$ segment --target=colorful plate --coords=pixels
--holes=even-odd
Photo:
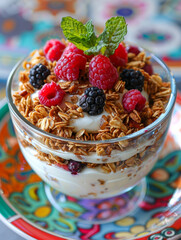
[[[181,226],[181,217],[179,220],[179,215],[181,211],[181,151],[179,150],[170,153],[158,162],[147,178],[148,188],[144,200],[139,207],[130,215],[120,220],[111,223],[101,224],[89,224],[77,222],[61,216],[60,214],[49,202],[45,192],[44,184],[41,180],[32,170],[23,157],[18,145],[9,113],[7,103],[0,107],[0,217],[8,226],[27,239],[47,240],[74,239],[80,239],[85,240],[90,239],[94,240],[119,239],[138,239],[143,240],[150,239],[171,239],[175,236],[181,236],[181,229],[178,228]],[[67,205],[67,208],[72,209],[72,206]],[[109,201],[110,208],[114,208]]]

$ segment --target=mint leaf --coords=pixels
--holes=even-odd
[[[95,55],[101,52],[101,51],[104,46],[104,44],[100,43],[99,44],[92,47],[87,50],[86,50],[83,52],[87,55]]]
[[[124,17],[112,17],[106,22],[106,26],[103,32],[98,38],[95,44],[96,45],[92,47],[87,50],[85,50],[85,54],[89,55],[92,54],[97,54],[100,52],[105,55],[108,56],[112,55],[118,47],[120,43],[124,40],[124,36],[126,35],[127,31],[127,26]]]
[[[124,39],[124,37],[127,33],[127,26],[124,17],[120,16],[121,17],[113,17],[108,20],[105,25],[106,25],[105,29],[101,35],[100,36],[101,41],[103,41],[107,49],[106,50],[106,55],[109,55],[107,56],[114,54],[115,50],[117,49],[119,45]]]
[[[94,26],[93,26],[91,21],[88,21],[85,25],[77,20],[72,18],[73,17],[63,17],[61,23],[61,27],[64,34],[67,39],[74,44],[80,49],[84,51],[87,50],[95,45],[97,37],[95,35],[94,30]]]
[[[94,31],[94,25],[93,25],[91,20],[87,22],[84,26],[86,27],[87,31],[87,36],[88,40],[91,44],[91,46],[94,46],[96,44],[97,38]]]
[[[87,22],[84,26],[86,27],[87,31],[87,36],[88,40],[92,40],[94,42],[91,42],[92,46],[94,45],[97,39],[97,38],[94,31],[94,25],[93,25],[91,20]]]
[[[84,52],[85,54],[90,55],[95,55],[100,53],[104,54],[105,50],[106,50],[107,44],[106,44],[99,38],[98,38],[95,44],[96,45],[92,47],[85,51]]]

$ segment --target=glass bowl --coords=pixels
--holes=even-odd
[[[24,118],[19,112],[13,102],[12,93],[18,89],[18,79],[19,73],[22,69],[22,62],[18,63],[14,68],[10,74],[7,85],[7,98],[11,116],[21,150],[25,158],[32,168],[42,179],[46,183],[45,190],[48,197],[51,202],[61,213],[72,217],[71,214],[66,212],[66,204],[62,206],[62,202],[71,201],[77,202],[79,207],[83,204],[88,204],[95,207],[100,200],[111,201],[115,201],[115,205],[118,211],[114,210],[112,216],[107,217],[105,216],[99,221],[112,221],[123,216],[134,209],[140,202],[144,196],[146,184],[144,178],[149,172],[157,161],[167,133],[175,101],[176,97],[176,88],[175,81],[171,73],[165,64],[158,58],[152,54],[146,51],[147,56],[150,55],[152,64],[154,71],[162,77],[163,81],[171,83],[171,94],[165,112],[155,121],[146,127],[132,134],[123,137],[99,141],[82,141],[56,136],[46,132],[36,127]],[[62,163],[61,159],[72,160],[87,163],[86,167],[76,174],[71,174],[66,165]],[[121,208],[123,200],[127,202],[127,207]],[[97,219],[93,218],[86,220],[95,223]],[[73,218],[81,221],[81,214]],[[106,211],[106,207],[100,211]]]

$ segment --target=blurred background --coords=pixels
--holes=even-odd
[[[0,100],[5,96],[5,85],[10,71],[17,61],[27,55],[33,49],[42,47],[47,40],[51,38],[59,38],[63,37],[59,26],[62,17],[69,15],[85,22],[91,18],[96,27],[96,31],[100,33],[104,26],[106,20],[112,16],[124,16],[128,24],[128,32],[126,40],[136,43],[152,51],[163,59],[173,71],[179,88],[181,91],[181,0],[30,0],[1,0],[0,3]]]

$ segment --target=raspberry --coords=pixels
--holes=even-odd
[[[68,162],[68,168],[71,173],[71,174],[76,175],[77,175],[77,173],[81,171],[83,167],[83,164],[81,162],[75,161],[70,159]]]
[[[62,56],[58,61],[55,67],[54,71],[57,76],[61,79],[71,81],[78,80],[79,78],[80,70],[85,70],[86,61],[87,61],[85,57],[79,54],[71,53],[65,55],[63,54]]]
[[[143,70],[149,74],[150,75],[154,74],[153,73],[153,69],[151,64],[145,64],[145,67],[144,65]]]
[[[102,55],[96,55],[95,58],[94,56],[90,62],[89,69],[89,80],[92,85],[97,87],[101,89],[111,89],[114,85],[118,79],[118,73],[116,68],[115,68],[107,57]]]
[[[138,111],[140,111],[145,107],[146,99],[144,96],[143,97],[140,91],[136,89],[131,89],[133,90],[130,90],[123,95],[122,102],[124,109],[129,113],[133,111],[135,108]]]
[[[46,66],[41,64],[41,63],[37,64],[30,70],[29,76],[30,82],[30,83],[33,87],[37,89],[41,88],[42,85],[44,85],[44,81],[48,76],[49,74],[50,76],[50,71]]]
[[[38,96],[41,104],[42,104],[49,107],[53,106],[60,105],[62,101],[65,94],[64,90],[62,90],[60,86],[53,81],[50,83],[48,83],[44,85],[42,89],[38,92]]]
[[[62,168],[67,171],[69,170],[67,165],[65,164],[60,163],[56,162],[54,164],[58,167]]]
[[[139,48],[135,46],[130,46],[128,49],[128,53],[135,53],[133,54],[138,55],[140,52]]]
[[[100,89],[96,87],[90,87],[85,90],[85,94],[80,98],[79,103],[79,104],[82,108],[84,112],[86,112],[90,115],[98,115],[102,113],[103,112],[103,108],[105,104],[105,95],[102,89]]]
[[[140,71],[138,71],[131,69],[124,69],[120,75],[121,78],[124,82],[125,80],[125,88],[129,90],[132,89],[139,89],[137,90],[142,91],[142,88],[144,84],[144,77]]]
[[[125,48],[122,44],[121,42],[118,47],[115,51],[113,55],[109,56],[110,60],[115,67],[121,66],[119,67],[121,67],[125,66],[128,60],[127,52]]]
[[[46,58],[53,62],[54,61],[58,61],[61,56],[66,46],[62,42],[57,39],[52,39],[48,41],[47,41],[44,47],[44,52],[46,56]]]
[[[90,59],[94,56],[92,55],[88,55],[84,54],[83,50],[78,49],[73,43],[69,43],[65,50],[64,50],[63,54],[65,55],[70,53],[74,53],[79,54],[87,58],[88,59]]]

